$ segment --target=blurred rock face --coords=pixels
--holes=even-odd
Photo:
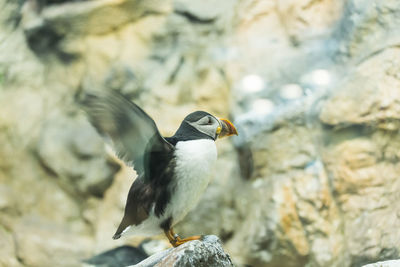
[[[0,0],[0,39],[0,245],[8,249],[0,251],[0,266],[74,266],[82,259],[124,243],[136,244],[141,239],[111,240],[121,217],[126,196],[135,174],[104,148],[103,142],[86,120],[76,104],[82,90],[118,89],[143,107],[156,121],[163,134],[172,135],[187,112],[202,108],[221,117],[233,116],[241,134],[235,139],[219,141],[219,159],[213,181],[199,205],[178,228],[182,235],[213,234],[219,235],[236,263],[258,266],[359,266],[365,263],[399,257],[399,151],[399,74],[400,4],[396,0],[377,1],[277,1],[215,1],[157,1],[100,0],[86,1],[20,1]]]

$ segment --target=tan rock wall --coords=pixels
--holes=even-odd
[[[22,1],[0,0],[0,186],[0,248],[0,266],[76,266],[81,259],[124,243],[138,244],[142,239],[136,238],[115,241],[110,238],[121,217],[127,191],[135,176],[134,172],[118,161],[87,122],[76,104],[82,90],[118,89],[143,107],[156,121],[163,134],[172,135],[185,115],[195,109],[203,109],[222,117],[233,116],[241,134],[238,138],[218,142],[219,158],[212,183],[199,205],[178,228],[182,235],[201,234],[216,234],[223,240],[235,263],[256,266],[358,266],[365,263],[399,257],[399,149],[399,54],[400,4],[396,1],[279,1],[236,0],[222,1],[156,1],[101,0],[83,1]],[[244,90],[243,78],[257,74],[263,83],[260,90]],[[253,104],[259,99],[271,104],[271,110],[260,114]],[[284,88],[297,88],[301,93],[291,100],[283,92]]]

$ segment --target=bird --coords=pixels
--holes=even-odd
[[[238,135],[236,127],[227,119],[218,118],[205,111],[196,111],[189,114],[185,117],[173,136],[163,137],[160,133],[155,122],[144,110],[118,91],[110,90],[103,92],[86,92],[82,100],[83,108],[86,112],[89,120],[99,134],[111,141],[117,156],[136,171],[137,177],[132,184],[128,193],[123,217],[112,239],[132,235],[151,236],[164,233],[172,246],[176,247],[188,241],[202,239],[200,235],[182,238],[174,232],[173,227],[185,217],[198,203],[209,183],[217,157],[216,140],[226,136]]]

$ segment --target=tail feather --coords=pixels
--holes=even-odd
[[[121,234],[117,233],[116,232],[112,238],[115,240],[120,238],[121,236]]]
[[[118,239],[132,226],[123,227],[123,226],[122,222],[121,224],[117,230],[113,237],[113,239]]]

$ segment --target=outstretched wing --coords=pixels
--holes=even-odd
[[[145,113],[142,109],[132,102],[116,91],[109,91],[100,93],[87,93],[82,102],[83,106],[87,113],[91,122],[100,134],[111,138],[115,149],[118,156],[127,163],[132,163],[139,176],[147,178],[151,177],[149,159],[149,155],[169,155],[173,150],[173,146],[161,136],[153,119]]]

